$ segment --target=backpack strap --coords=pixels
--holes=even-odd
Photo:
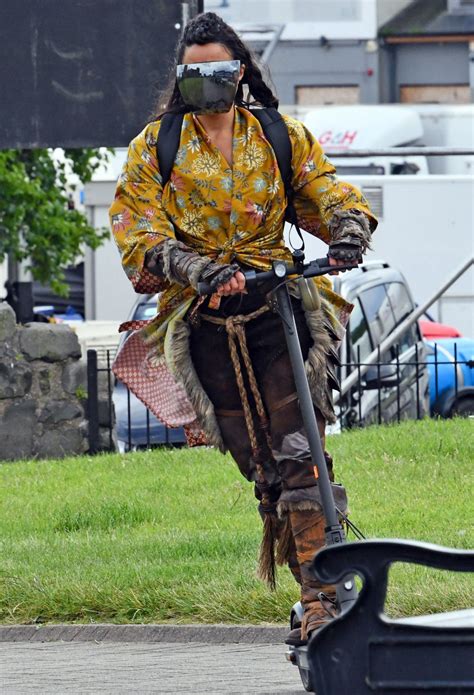
[[[301,250],[304,250],[304,241],[299,226],[295,207],[293,202],[295,193],[292,183],[293,174],[292,165],[292,147],[286,124],[280,113],[274,108],[270,107],[268,108],[252,109],[251,112],[261,124],[265,136],[274,150],[281,176],[283,180],[287,202],[287,206],[284,219],[295,227],[302,243]]]
[[[156,151],[159,169],[162,179],[162,187],[169,181],[179,146],[182,126],[185,113],[167,113],[162,116],[156,146]]]

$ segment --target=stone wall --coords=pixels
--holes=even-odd
[[[17,326],[14,313],[7,303],[0,303],[0,460],[43,458],[55,458],[88,452],[87,393],[87,368],[85,362],[81,361],[81,352],[77,336],[66,324],[34,323]],[[109,414],[106,373],[100,374],[99,409],[101,450],[109,449]]]

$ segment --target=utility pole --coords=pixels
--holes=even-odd
[[[34,318],[33,305],[34,307],[33,296],[32,272],[26,268],[28,261],[18,262],[9,257],[8,262],[8,279],[5,285],[7,292],[6,300],[15,312],[18,323],[27,323],[33,321]]]
[[[189,20],[196,16],[198,14],[204,12],[204,0],[188,0],[185,2],[181,2],[182,14],[182,28],[183,30]]]
[[[469,70],[470,86],[471,102],[474,102],[474,41],[470,41],[469,46]]]

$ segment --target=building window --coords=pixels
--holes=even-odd
[[[452,85],[400,85],[400,102],[405,103],[419,103],[460,104],[466,104],[471,102],[470,88],[469,84],[456,84]]]
[[[347,85],[345,86],[296,86],[295,90],[296,104],[304,106],[328,105],[351,104],[356,104],[360,103],[360,89],[358,85]]]
[[[448,0],[448,11],[451,13],[459,13],[474,12],[474,0]]]

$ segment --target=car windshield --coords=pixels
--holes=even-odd
[[[137,307],[134,316],[134,320],[147,320],[152,318],[156,315],[157,311],[157,303],[155,299],[153,299],[146,302],[139,303]]]
[[[390,282],[371,287],[359,292],[359,296],[353,299],[355,305],[350,320],[350,330],[353,353],[353,358],[357,360],[359,354],[361,361],[375,348],[383,342],[392,332],[413,310],[413,304],[406,289],[401,282]],[[413,323],[397,341],[398,350],[404,351],[415,345],[418,339],[418,331],[416,323]],[[392,358],[396,356],[397,347],[392,347]]]
[[[354,307],[350,319],[350,331],[353,350],[353,358],[357,361],[361,361],[371,353],[372,347],[366,319],[362,311],[359,299],[354,300]]]

